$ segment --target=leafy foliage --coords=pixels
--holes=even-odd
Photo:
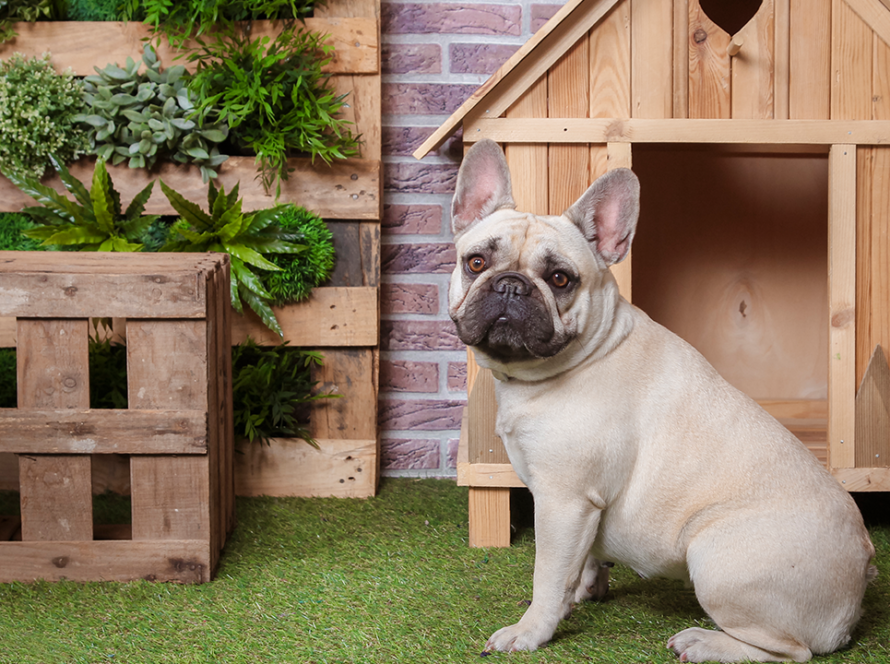
[[[0,44],[16,36],[12,23],[17,22],[34,22],[40,20],[63,20],[68,14],[68,0],[0,0]]]
[[[109,339],[101,340],[91,335],[89,345],[90,407],[94,409],[127,408],[128,403],[126,346],[112,343]]]
[[[229,157],[221,154],[215,144],[224,141],[228,134],[228,125],[218,121],[218,111],[208,104],[195,111],[192,95],[186,85],[185,68],[180,64],[161,71],[161,64],[153,47],[147,43],[143,50],[144,71],[139,73],[140,64],[128,58],[124,68],[110,64],[103,69],[95,68],[97,73],[84,79],[84,99],[90,109],[75,118],[86,126],[92,151],[116,166],[126,160],[131,168],[151,168],[159,158],[199,165],[204,183],[217,176],[216,169]]]
[[[300,255],[282,254],[270,256],[270,260],[282,270],[275,272],[268,272],[263,275],[263,282],[271,296],[273,305],[278,306],[299,301],[308,297],[312,290],[327,280],[334,266],[335,256],[332,233],[321,217],[301,207],[294,205],[284,205],[278,221],[284,231],[295,236],[296,240],[307,247]]]
[[[12,348],[0,348],[0,408],[17,408],[17,362],[16,349]]]
[[[120,16],[118,10],[119,0],[70,0],[68,11],[68,19],[75,21],[114,21],[119,20]]]
[[[70,70],[58,75],[53,67],[48,53],[40,57],[27,58],[21,54],[15,53],[4,61],[0,61],[0,169],[5,175],[16,174],[40,179],[50,164],[49,156],[54,155],[63,162],[72,161],[88,150],[89,145],[86,133],[73,118],[84,109],[81,85]]]
[[[151,193],[153,181],[136,195],[126,210],[122,214],[120,195],[114,188],[103,159],[96,162],[90,191],[63,166],[53,158],[52,162],[66,188],[74,197],[74,201],[33,179],[9,175],[10,181],[42,205],[23,209],[41,226],[24,232],[29,237],[42,240],[43,245],[57,245],[77,247],[81,250],[129,252],[142,250],[143,246],[138,239],[152,223],[158,219],[158,215],[143,215],[144,207]]]
[[[310,0],[176,0],[125,0],[120,8],[123,20],[141,20],[153,26],[155,33],[165,33],[173,44],[180,44],[187,36],[199,36],[212,27],[239,21],[262,19],[302,19],[311,14],[314,6],[324,4]]]
[[[20,213],[0,213],[0,251],[26,251],[41,250],[40,242],[26,236],[23,231],[34,229],[35,225],[28,215]]]
[[[283,231],[277,223],[281,211],[280,207],[247,213],[242,212],[242,201],[238,198],[239,188],[237,184],[227,195],[223,188],[217,190],[213,182],[209,184],[208,203],[209,214],[161,182],[161,187],[174,209],[183,217],[171,227],[167,242],[161,250],[179,252],[223,252],[229,254],[231,261],[231,303],[240,314],[243,310],[242,300],[259,315],[263,322],[280,336],[284,336],[269,303],[270,295],[263,286],[257,270],[280,270],[277,266],[265,258],[263,254],[303,252],[304,247],[293,243],[295,237]]]
[[[358,139],[350,130],[348,121],[335,117],[344,105],[345,95],[336,95],[321,68],[330,60],[331,47],[324,44],[325,37],[311,32],[295,29],[292,25],[273,39],[266,37],[252,39],[232,29],[216,32],[209,39],[198,38],[199,48],[189,53],[188,60],[198,65],[189,85],[199,99],[197,113],[209,108],[219,108],[220,120],[228,123],[233,141],[255,153],[262,183],[268,192],[277,181],[276,193],[280,195],[280,181],[289,178],[287,158],[291,151],[306,153],[327,163],[357,154]]]
[[[317,383],[311,380],[311,366],[322,366],[323,357],[319,352],[287,347],[286,343],[279,346],[262,347],[249,339],[233,348],[233,391],[235,435],[252,442],[258,440],[268,444],[268,439],[274,437],[300,437],[318,449],[318,444],[311,436],[307,427],[309,423],[308,404],[319,399],[339,397],[335,394],[311,394]]]

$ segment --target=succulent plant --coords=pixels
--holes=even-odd
[[[110,64],[84,79],[84,97],[90,112],[77,116],[77,120],[89,126],[91,145],[94,153],[115,165],[128,161],[130,168],[151,168],[159,158],[199,165],[204,183],[217,176],[217,169],[228,157],[219,153],[217,145],[228,137],[228,124],[218,121],[218,111],[210,106],[196,111],[192,95],[186,86],[185,69],[181,64],[161,70],[161,64],[153,47],[146,43],[141,64],[128,57],[124,68]],[[138,72],[143,62],[146,68],[143,73]]]

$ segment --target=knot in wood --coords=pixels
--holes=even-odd
[[[67,296],[72,297],[76,294],[78,290],[77,287],[71,286],[64,288],[64,294]]]
[[[694,33],[693,38],[696,44],[700,44],[706,41],[708,37],[708,33],[702,28],[698,28]]]

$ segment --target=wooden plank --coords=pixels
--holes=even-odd
[[[292,345],[311,347],[356,346],[375,346],[379,343],[378,289],[373,287],[325,287],[314,289],[307,301],[273,309],[285,335]],[[267,328],[253,312],[246,307],[244,315],[231,314],[232,342],[236,344],[242,342],[248,335],[256,342],[265,345],[275,345],[281,342],[281,338]]]
[[[831,0],[790,0],[789,107],[789,117],[793,119],[827,119],[830,113],[831,83]]]
[[[525,487],[525,485],[515,472],[511,464],[507,463],[470,463],[458,463],[457,470],[457,485],[462,486],[498,488]]]
[[[504,548],[510,546],[510,488],[477,488],[471,487],[469,491],[468,508],[469,530],[469,547],[476,548],[495,547]]]
[[[287,161],[293,171],[281,187],[281,199],[306,207],[327,219],[380,219],[380,197],[381,167],[378,159],[354,159],[338,160],[329,166],[318,160],[314,166],[308,158],[294,158]],[[126,165],[108,166],[108,171],[124,203],[128,202],[152,180],[161,179],[189,200],[205,208],[207,203],[207,186],[202,181],[198,167],[163,161],[152,171],[129,169]],[[254,157],[230,157],[220,168],[217,183],[229,192],[238,182],[244,210],[264,209],[275,205],[274,192],[266,193],[257,177]],[[34,200],[23,193],[4,177],[0,175],[0,211],[18,211],[23,207],[35,204]],[[146,214],[177,214],[159,188],[155,186],[145,209]],[[94,161],[85,157],[69,166],[72,175],[83,182],[91,181]],[[57,176],[43,180],[45,184],[61,192],[65,189]]]
[[[377,482],[377,442],[375,438],[366,440],[346,439],[317,439],[321,450],[317,450],[301,439],[271,439],[269,445],[258,443],[240,443],[235,469],[236,494],[240,496],[281,496],[366,498],[375,495]]]
[[[834,145],[829,154],[829,366],[828,393],[829,407],[828,434],[830,468],[854,468],[855,458],[855,420],[856,282],[856,147],[849,145]]]
[[[217,461],[219,468],[219,485],[218,494],[220,506],[219,525],[221,537],[217,547],[210,549],[214,565],[226,540],[235,527],[234,451],[234,435],[232,373],[232,335],[230,309],[230,294],[229,290],[230,268],[229,264],[221,264],[216,276],[215,285],[217,310],[211,320],[215,325],[216,338],[214,342],[215,359],[212,373],[216,373],[216,399],[214,404],[211,398],[211,413],[215,412],[218,420],[216,438],[210,438],[218,444]]]
[[[0,317],[0,348],[10,348],[16,346],[16,321],[14,317]]]
[[[39,580],[58,581],[65,579],[78,582],[97,581],[131,581],[140,579],[186,583],[210,582],[211,572],[207,542],[202,540],[153,542],[119,541],[108,541],[48,542],[5,542],[0,545],[0,582],[31,582]]]
[[[687,109],[689,118],[731,118],[731,59],[728,53],[730,36],[709,18],[701,8],[699,0],[690,0],[688,16],[684,17],[688,23],[688,49],[683,55],[688,62],[688,104]]]
[[[855,429],[856,435],[855,468],[890,467],[890,369],[880,344],[875,348],[866,372],[855,398]]]
[[[763,0],[759,10],[740,32],[739,36],[745,41],[738,54],[732,58],[732,118],[769,119],[774,118],[774,57],[773,50],[775,45],[774,0]]]
[[[812,400],[765,400],[759,399],[758,404],[774,417],[781,420],[802,419],[827,419],[828,415],[828,404],[827,400],[816,399]]]
[[[673,51],[673,64],[674,68],[673,79],[673,118],[689,118],[688,100],[689,94],[689,73],[690,69],[689,54],[689,44],[690,34],[695,32],[689,28],[689,8],[690,0],[675,0],[673,4],[674,10]]]
[[[619,292],[628,302],[632,302],[632,260],[633,248],[621,262],[609,267],[619,286]],[[631,145],[626,143],[609,143],[607,147],[609,169],[618,168],[632,168],[632,154]]]
[[[585,143],[602,144],[612,142],[647,143],[661,143],[779,145],[830,145],[840,143],[866,145],[885,145],[890,143],[890,121],[847,120],[843,121],[823,120],[669,119],[662,120],[634,119],[577,118],[553,119],[494,118],[471,121],[465,128],[464,141],[471,143],[487,138],[507,144],[507,148],[516,143],[542,144],[547,143]]]
[[[17,334],[20,344],[17,350],[17,369],[18,403],[21,409],[44,408],[89,408],[87,337],[87,320],[45,320],[19,319]],[[48,540],[92,540],[92,508],[90,458],[85,456],[39,455],[19,457],[22,528],[22,538],[27,541]]]
[[[881,7],[878,3],[873,0],[843,0],[883,42],[890,45],[890,12],[887,7]]]
[[[468,401],[468,427],[469,455],[468,459],[470,463],[509,463],[508,457],[502,441],[495,433],[495,425],[497,414],[497,405],[495,397],[495,380],[490,371],[483,368],[478,374]]]
[[[866,120],[871,118],[871,91],[873,56],[873,32],[850,8],[845,0],[833,0],[832,10],[831,59],[831,118],[835,120],[846,119]]]
[[[518,209],[536,214],[547,214],[549,210],[549,180],[547,172],[548,156],[548,145],[525,145],[513,143],[504,147],[505,155],[510,172],[513,196]],[[506,113],[507,118],[547,118],[547,77],[545,76],[532,86]]]
[[[0,451],[27,454],[201,454],[207,453],[207,414],[202,411],[174,411],[39,409],[0,409]]]
[[[377,438],[378,389],[379,359],[374,349],[332,349],[322,348],[322,352],[325,358],[323,366],[313,368],[312,379],[318,383],[315,388],[316,393],[331,393],[342,394],[341,398],[327,399],[314,402],[310,414],[310,433],[314,438],[363,440]]]
[[[22,22],[13,25],[19,36],[0,45],[0,58],[6,58],[14,52],[19,52],[31,57],[40,55],[48,50],[52,53],[54,65],[60,70],[71,68],[78,77],[94,74],[94,67],[102,68],[108,63],[124,65],[128,56],[139,61],[143,48],[142,41],[150,37],[150,29],[142,23],[53,21],[32,23]],[[324,68],[327,73],[353,72],[358,73],[374,73],[379,71],[379,44],[376,22],[373,18],[305,18],[306,29],[331,36],[326,42],[335,48],[331,63]],[[180,53],[171,47],[166,39],[161,39],[156,48],[164,68],[183,63],[189,70],[194,70],[195,64],[173,59]],[[251,29],[252,38],[277,35],[282,24],[270,21],[253,21]]]
[[[589,84],[583,89],[589,89],[590,94],[589,107],[589,117],[610,117],[631,118],[631,35],[630,0],[625,0],[612,9],[591,32],[589,38]]]
[[[631,0],[632,57],[632,82],[631,86],[632,102],[632,118],[671,118],[673,110],[673,45],[671,37],[673,33],[673,9],[671,0]]]
[[[129,406],[136,409],[169,409],[206,410],[208,406],[208,339],[207,321],[163,321],[130,319],[127,326],[128,378]],[[131,460],[133,540],[158,540],[201,539],[210,542],[209,501],[209,461],[207,456],[133,456]]]
[[[589,47],[587,38],[582,38],[551,69],[548,76],[548,110],[550,117],[561,118],[568,117],[587,118],[589,111]],[[584,192],[590,183],[589,147],[582,145],[558,145],[550,147],[548,155],[549,199],[549,213],[558,215],[568,209]]]
[[[464,102],[413,154],[417,159],[421,159],[431,151],[438,149],[447,138],[453,134],[464,120],[472,115],[497,117],[503,113],[549,70],[552,65],[579,39],[597,24],[620,0],[602,0],[598,2],[586,2],[582,0],[570,0],[493,75]],[[484,99],[484,108],[477,108]],[[533,51],[535,57],[528,57]]]
[[[790,87],[790,6],[791,0],[774,0],[774,105],[773,117],[777,119],[789,119]]]
[[[890,468],[850,468],[848,469],[833,469],[832,474],[842,485],[846,490],[851,492],[868,491],[890,491]]]

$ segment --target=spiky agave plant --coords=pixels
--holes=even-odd
[[[298,253],[304,250],[304,246],[293,242],[298,236],[283,231],[277,222],[282,208],[277,207],[246,213],[242,212],[242,200],[238,198],[239,190],[237,183],[227,195],[222,186],[218,191],[211,180],[209,185],[208,202],[208,214],[161,181],[161,188],[173,207],[183,217],[171,227],[167,242],[160,251],[193,252],[223,252],[229,254],[231,261],[231,302],[236,311],[243,313],[242,299],[270,329],[283,336],[281,328],[270,305],[271,296],[264,287],[256,270],[276,271],[280,268],[265,258],[262,254],[277,253]]]
[[[160,215],[143,215],[144,209],[153,188],[153,181],[135,196],[126,210],[122,212],[120,195],[114,187],[103,159],[97,160],[90,189],[73,176],[61,162],[51,156],[51,161],[67,191],[74,196],[74,201],[34,179],[13,174],[7,176],[17,187],[41,204],[23,209],[40,226],[23,232],[27,236],[41,241],[44,246],[58,245],[78,248],[87,251],[104,251],[133,252],[142,250],[143,245],[138,241],[146,229],[158,219]]]

